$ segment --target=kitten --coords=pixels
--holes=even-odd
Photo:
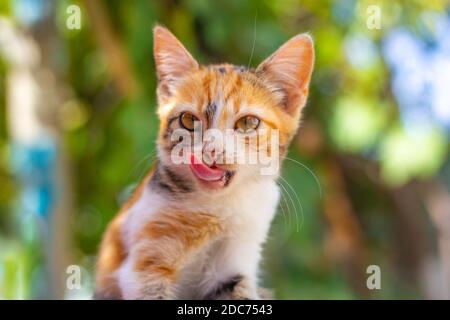
[[[141,183],[108,227],[101,245],[98,261],[95,298],[111,299],[261,299],[261,291],[258,287],[258,277],[262,246],[265,242],[280,196],[276,181],[279,170],[268,174],[262,174],[262,163],[239,163],[223,161],[224,155],[235,160],[236,154],[251,150],[259,154],[264,152],[282,158],[299,125],[301,111],[305,104],[314,61],[313,39],[304,34],[293,37],[255,69],[234,66],[228,64],[201,66],[168,29],[158,26],[154,30],[154,51],[158,80],[157,92],[160,127],[158,142],[158,162]],[[244,137],[241,149],[231,150],[216,145],[214,139],[196,143],[199,154],[188,148],[174,153],[186,137],[174,141],[173,134],[181,130],[190,137],[200,125],[200,133],[212,128],[220,132],[231,131],[231,137]],[[250,133],[267,132],[258,136],[257,142],[248,149]],[[173,163],[174,155],[184,155],[185,162],[180,164]],[[267,143],[276,132],[278,138],[275,145]]]

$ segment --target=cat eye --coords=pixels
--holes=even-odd
[[[181,126],[185,129],[190,131],[194,131],[195,123],[195,121],[199,121],[197,117],[192,114],[188,112],[183,112],[180,116],[179,121]]]
[[[259,127],[260,123],[260,119],[254,116],[244,116],[237,121],[235,125],[235,129],[240,132],[245,133],[247,133],[257,129]]]

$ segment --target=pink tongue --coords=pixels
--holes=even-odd
[[[212,168],[203,163],[203,161],[196,161],[196,158],[194,154],[191,154],[190,161],[190,165],[197,177],[203,180],[210,181],[215,181],[219,180],[223,177],[224,171],[224,170],[217,168]]]

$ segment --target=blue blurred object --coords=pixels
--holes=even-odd
[[[447,15],[441,14],[434,17],[434,25],[433,36],[426,41],[406,27],[397,28],[390,32],[384,40],[383,49],[385,58],[393,73],[392,88],[396,99],[400,107],[402,118],[406,127],[438,125],[450,132],[450,92],[449,88],[450,80],[450,19]]]
[[[377,47],[373,40],[361,33],[355,33],[345,38],[344,47],[345,52],[347,59],[353,67],[363,70],[369,69],[375,65],[377,61],[378,55]]]
[[[26,26],[30,26],[44,19],[50,12],[50,0],[17,0],[12,2],[14,14],[17,19]]]
[[[28,146],[17,144],[13,145],[13,155],[12,164],[22,187],[21,203],[25,212],[35,214],[46,219],[50,212],[54,196],[54,189],[55,179],[53,170],[56,164],[57,151],[54,143],[50,140],[45,140],[37,145]]]
[[[12,144],[12,167],[19,182],[20,188],[19,201],[17,210],[20,221],[21,240],[26,251],[30,252],[30,259],[31,263],[25,271],[26,277],[30,279],[29,290],[31,298],[49,298],[51,290],[50,262],[47,258],[52,231],[52,213],[55,200],[57,152],[56,143],[50,138],[40,138],[36,144],[26,145],[16,142]]]

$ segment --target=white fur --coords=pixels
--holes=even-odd
[[[154,217],[155,213],[165,206],[167,206],[167,201],[160,194],[153,192],[147,187],[145,187],[141,196],[137,202],[130,208],[126,214],[127,215],[124,226],[122,230],[125,245],[129,248],[131,241],[132,237],[149,221]]]
[[[130,254],[117,272],[117,279],[119,287],[120,287],[123,299],[129,300],[138,299],[139,295],[140,284],[137,278],[137,274],[134,271],[132,266],[133,260]]]
[[[186,269],[186,278],[194,284],[182,286],[187,290],[181,293],[181,297],[192,298],[192,292],[196,292],[198,298],[210,292],[216,287],[233,276],[240,275],[249,279],[253,285],[253,299],[259,298],[256,292],[262,246],[266,240],[270,225],[275,213],[279,198],[279,189],[273,180],[268,178],[261,181],[255,182],[251,185],[245,184],[235,190],[224,199],[217,201],[211,201],[211,211],[226,218],[227,229],[225,234],[214,243],[207,247],[194,258],[195,263],[190,264]]]
[[[148,223],[163,206],[167,204],[162,196],[145,187],[141,196],[137,202],[126,212],[126,219],[122,229],[122,237],[126,247],[128,248],[129,255],[117,272],[117,279],[124,299],[136,299],[139,295],[139,289],[141,288],[141,284],[137,277],[137,276],[133,269],[132,263],[135,258],[131,246],[132,239],[140,229]]]

